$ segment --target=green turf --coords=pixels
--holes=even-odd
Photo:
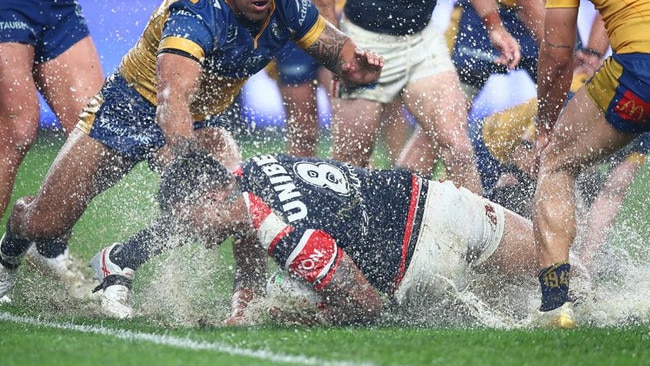
[[[175,249],[175,256],[164,255],[145,265],[136,278],[136,303],[144,308],[148,302],[154,311],[141,313],[132,321],[119,321],[104,318],[96,313],[97,303],[50,297],[48,293],[62,290],[25,267],[12,304],[0,306],[0,365],[210,365],[324,364],[429,365],[633,365],[650,364],[650,326],[636,326],[600,328],[585,327],[566,332],[518,330],[423,328],[388,325],[368,328],[296,328],[267,325],[253,328],[232,328],[219,326],[219,321],[227,315],[232,266],[228,244],[216,251],[193,246]],[[71,242],[73,254],[87,260],[100,248],[114,241],[123,240],[148,222],[156,213],[153,197],[159,179],[143,165],[138,165],[134,171],[115,187],[96,198],[75,228]],[[34,194],[62,142],[57,136],[44,135],[30,152],[20,171],[14,197]],[[642,237],[648,237],[643,224],[647,222],[645,181],[649,172],[646,168],[639,176],[618,222]],[[242,149],[246,157],[257,151],[281,151],[284,143],[275,135],[269,141],[257,135],[243,139]],[[161,268],[177,265],[184,270],[194,262],[200,262],[187,277],[163,277]],[[158,282],[170,293],[158,294],[149,284]],[[327,154],[326,140],[319,149],[321,155]],[[173,314],[184,314],[186,319],[171,318]],[[176,263],[172,257],[181,257],[183,261]],[[177,308],[166,308],[167,301]]]

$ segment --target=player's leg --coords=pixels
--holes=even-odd
[[[542,293],[542,304],[537,319],[547,323],[545,314],[557,318],[557,327],[575,327],[575,322],[567,309],[569,284],[569,250],[576,235],[575,198],[574,188],[575,178],[584,167],[593,163],[600,157],[612,152],[630,142],[635,135],[618,132],[605,118],[601,110],[587,95],[585,88],[581,88],[568,103],[555,126],[552,140],[542,153],[533,213],[534,233],[541,269],[539,276]]]
[[[0,70],[0,218],[5,212],[10,200],[18,169],[25,155],[32,145],[36,137],[39,123],[40,111],[36,87],[32,74],[32,68],[34,57],[34,48],[28,44],[8,43],[0,43]]]
[[[389,103],[384,106],[384,110],[381,119],[381,138],[386,146],[388,163],[390,167],[394,167],[401,153],[413,132],[413,127],[407,113],[403,107],[401,97]]]
[[[400,153],[397,161],[396,166],[414,171],[426,177],[431,177],[435,165],[440,152],[440,148],[435,141],[429,138],[418,124]]]
[[[310,81],[297,84],[280,85],[286,117],[287,133],[287,154],[295,156],[315,156],[320,132],[320,128],[318,115],[316,94],[318,85]]]
[[[21,199],[15,204],[9,219],[5,235],[0,243],[0,263],[5,270],[16,271],[22,258],[32,243],[36,243],[40,253],[47,257],[54,258],[67,248],[67,236],[75,223],[83,213],[91,199],[114,184],[132,168],[133,162],[116,153],[78,129],[75,129],[66,142],[53,163],[36,196]],[[5,286],[7,292],[12,286]]]
[[[448,71],[409,82],[404,90],[403,97],[405,104],[429,138],[435,141],[440,150],[440,155],[447,169],[447,178],[480,195],[482,191],[473,147],[468,134],[466,104],[465,97],[460,87],[457,75],[454,71]]]
[[[591,205],[587,214],[585,234],[583,241],[585,245],[582,251],[585,263],[590,269],[594,269],[594,262],[599,250],[606,241],[608,236],[609,230],[613,224],[622,206],[628,191],[634,180],[634,179],[646,160],[646,154],[633,151],[628,156],[615,166],[609,174],[607,179],[594,201]]]
[[[332,117],[332,146],[331,157],[336,160],[347,162],[357,166],[367,167],[375,147],[375,143],[377,138],[382,109],[381,103],[364,99],[347,99],[333,98],[332,103],[333,114]]]
[[[89,101],[100,89],[104,79],[98,55],[91,38],[87,36],[72,46],[60,55],[36,67],[37,82],[44,97],[58,118],[66,133],[70,133],[77,122],[79,114]]]

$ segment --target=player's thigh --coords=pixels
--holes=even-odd
[[[462,132],[466,134],[467,126],[467,104],[455,71],[447,71],[409,82],[406,86],[402,96],[405,104],[428,135],[432,137],[434,132],[439,131],[438,139],[444,139],[445,135]]]
[[[335,98],[332,102],[333,106],[332,127],[333,148],[336,150],[343,150],[347,151],[354,150],[365,150],[374,145],[375,140],[379,129],[382,107],[380,103],[374,101],[363,99],[343,99]]]
[[[2,145],[30,143],[35,137],[38,125],[39,114],[38,95],[32,75],[32,68],[34,57],[34,50],[32,46],[18,43],[0,43],[0,90],[0,136],[9,139],[2,142]]]
[[[37,81],[46,100],[60,120],[67,133],[71,132],[77,120],[77,116],[86,105],[93,95],[97,93],[101,87],[104,79],[97,51],[89,35],[73,45],[64,52],[55,58],[39,65],[36,69]]]
[[[602,157],[624,146],[636,137],[636,135],[621,132],[617,130],[606,120],[604,115],[597,105],[587,95],[585,88],[581,88],[568,103],[555,124],[553,133],[550,143],[542,152],[540,170],[540,174],[560,170],[570,171],[575,174],[584,166],[593,163]]]

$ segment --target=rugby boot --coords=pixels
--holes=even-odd
[[[562,329],[572,329],[577,326],[573,309],[573,306],[571,302],[566,302],[561,306],[553,310],[545,311],[535,310],[535,312],[531,314],[530,321],[530,326],[537,328]]]
[[[132,283],[135,273],[134,269],[126,268],[122,268],[110,260],[110,255],[113,250],[121,248],[122,244],[116,243],[103,249],[90,260],[89,265],[93,273],[93,278],[100,283],[94,290],[94,292],[102,291],[102,295],[101,306],[104,313],[108,316],[120,319],[128,319],[132,317],[134,312],[131,293]]]

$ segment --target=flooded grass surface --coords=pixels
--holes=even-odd
[[[227,242],[215,251],[192,245],[174,249],[152,260],[139,270],[134,283],[136,318],[128,321],[117,321],[100,316],[98,299],[80,300],[69,298],[60,284],[24,266],[11,304],[0,305],[0,365],[90,365],[101,364],[140,365],[295,365],[444,365],[467,364],[496,365],[510,364],[525,365],[560,364],[588,365],[601,364],[632,365],[647,364],[650,356],[647,345],[650,340],[650,298],[647,281],[647,225],[648,169],[644,168],[637,178],[611,236],[611,245],[626,252],[620,261],[640,265],[634,272],[622,269],[615,273],[619,286],[604,286],[598,316],[593,315],[591,324],[572,331],[545,331],[516,328],[494,329],[481,326],[405,325],[390,318],[380,325],[367,328],[304,328],[282,327],[265,322],[260,327],[242,328],[221,327],[220,322],[228,315],[232,268],[230,247]],[[83,265],[102,247],[127,238],[149,222],[157,212],[154,196],[158,183],[158,176],[141,163],[115,187],[96,198],[74,229],[70,245],[71,252]],[[58,134],[44,133],[29,154],[19,173],[14,198],[35,193],[62,141]],[[282,152],[285,146],[280,134],[256,134],[240,137],[245,158],[258,152]],[[327,155],[328,143],[326,138],[319,150],[320,155]],[[437,314],[420,314],[431,317]]]

